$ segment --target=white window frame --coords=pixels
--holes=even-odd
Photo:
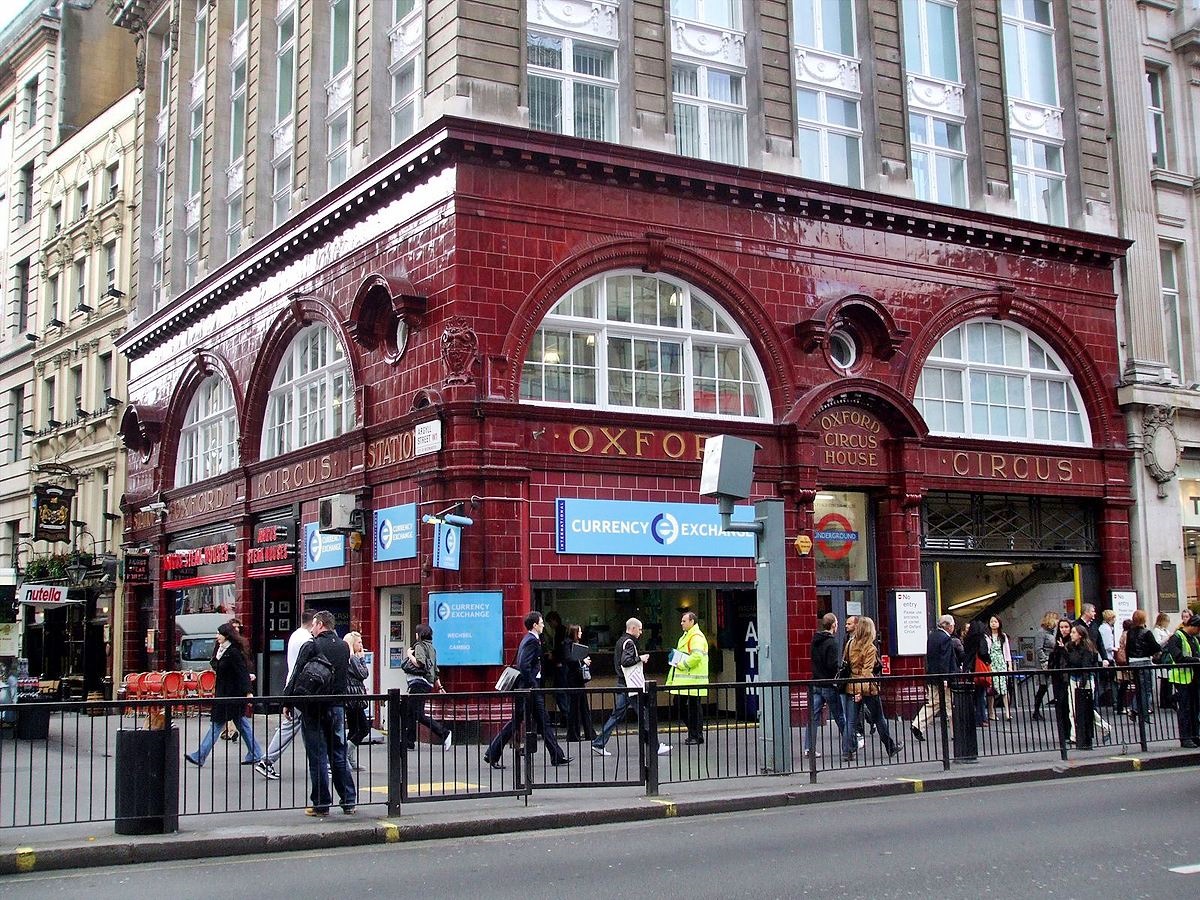
[[[208,19],[207,11],[208,3],[199,1],[196,8],[196,19],[193,50],[193,75],[202,73],[206,70],[207,56],[207,41]]]
[[[191,106],[189,113],[189,133],[188,144],[189,148],[188,163],[187,196],[189,200],[194,200],[200,196],[203,180],[203,102]]]
[[[958,6],[956,0],[903,0],[904,17],[903,28],[905,68],[910,72],[948,82],[961,83],[962,62],[957,30],[958,22]],[[930,53],[929,6],[949,9],[953,13],[954,31],[954,72],[950,74],[933,71]],[[916,53],[909,51],[915,41]]]
[[[53,319],[57,319],[61,320],[61,311],[60,307],[61,301],[61,283],[59,274],[53,274],[47,280],[46,303],[46,317],[45,321],[48,323]]]
[[[106,185],[105,203],[116,199],[120,192],[120,180],[121,176],[120,169],[120,160],[110,162],[105,171]]]
[[[793,34],[793,42],[795,46],[811,48],[847,57],[857,57],[857,16],[854,0],[837,0],[850,16],[850,38],[853,45],[848,49],[839,45],[835,47],[830,46],[824,19],[824,0],[792,0]],[[811,43],[805,43],[801,38],[801,25],[807,22],[813,37]]]
[[[116,287],[117,273],[117,238],[113,239],[105,243],[103,248],[105,256],[106,279],[105,290]]]
[[[910,161],[915,192],[918,199],[948,205],[966,207],[969,201],[966,174],[967,156],[965,146],[965,128],[963,123],[952,119],[923,112],[909,111]],[[939,122],[958,131],[961,150],[938,143],[936,126]],[[957,166],[957,183],[943,185],[941,175],[943,163],[952,167]],[[918,172],[922,172],[927,189],[922,191]],[[918,120],[921,124],[920,135],[914,126]],[[956,188],[959,196],[953,196]]]
[[[292,342],[275,374],[267,404],[261,447],[261,459],[268,459],[339,436],[351,430],[356,422],[354,389],[347,356],[335,334],[324,324],[314,324],[303,329]]]
[[[90,207],[90,185],[86,180],[77,185],[76,190],[76,218],[81,219],[86,216]]]
[[[40,88],[40,78],[35,75],[23,85],[23,104],[25,115],[26,130],[32,130],[37,127],[40,116],[40,102],[39,98]]]
[[[276,31],[276,76],[274,109],[276,133],[290,131],[295,111],[296,70],[296,58],[298,17],[297,8],[294,2],[290,2],[278,11],[275,21]],[[288,138],[286,148],[275,154],[272,160],[272,227],[280,226],[292,213],[292,190],[294,138]],[[283,89],[285,71],[287,75],[288,90]],[[290,28],[290,33],[285,38],[285,30]]]
[[[560,124],[558,132],[548,128],[548,132],[615,142],[617,137],[620,91],[616,76],[619,62],[619,47],[590,37],[586,39],[566,34],[559,34],[544,30],[529,30],[526,43],[527,79],[527,103],[530,109],[530,128],[538,128],[534,121],[532,95],[529,83],[534,79],[557,83]],[[577,85],[605,92],[608,99],[603,127],[604,136],[598,138],[593,134],[576,134],[575,89]],[[574,53],[576,45],[611,54],[613,79],[574,71]],[[561,41],[561,56],[559,69],[538,65],[530,61],[530,49],[536,40]]]
[[[1004,51],[1004,64],[1006,85],[1010,95],[1032,103],[1058,106],[1060,95],[1057,72],[1057,47],[1053,6],[1051,0],[1002,0],[1002,24]],[[1050,70],[1053,81],[1053,97],[1047,100],[1034,96],[1029,79],[1035,69],[1030,63],[1030,39],[1036,36],[1049,37],[1052,64]],[[1041,3],[1049,13],[1049,24],[1040,22],[1028,16],[1028,10],[1034,8]]]
[[[1091,446],[1091,432],[1087,412],[1071,372],[1047,343],[1028,329],[1014,323],[978,318],[955,327],[940,339],[923,364],[913,401],[934,435],[989,440],[999,440],[1046,445]],[[999,335],[999,347],[1005,354],[1019,344],[1019,360],[988,361],[970,358],[970,332],[977,328],[986,349],[990,333]],[[961,429],[947,426],[946,407],[957,407],[962,419]],[[1065,424],[1067,439],[1052,438],[1051,415]],[[992,426],[993,409],[1004,416],[1004,430]],[[1063,404],[1051,408],[1048,397],[1061,389]],[[1038,414],[1045,414],[1045,436],[1036,436]],[[1045,384],[1046,404],[1034,401]],[[985,388],[982,400],[973,392],[978,384]],[[1077,427],[1078,439],[1069,438],[1073,422]],[[975,421],[982,413],[988,420],[983,426]],[[946,384],[957,384],[957,390],[945,391]],[[1043,366],[1034,362],[1038,357],[1048,362]],[[1002,398],[995,397],[992,390],[1005,394]],[[936,404],[941,416],[932,416]],[[1013,429],[1013,422],[1020,422],[1021,428]]]
[[[747,151],[747,129],[746,78],[744,72],[730,68],[689,61],[674,61],[672,68],[672,127],[675,132],[677,153],[695,158],[742,166],[746,165]],[[725,112],[740,120],[740,133],[735,150],[735,157],[731,159],[718,159],[713,155],[712,140],[712,115],[714,111]],[[742,97],[741,104],[709,97],[709,72],[717,72],[739,80]],[[680,110],[683,106],[697,110],[697,153],[688,153],[683,144],[683,135],[679,125]],[[698,92],[695,96],[679,91],[676,71],[682,69],[694,70]]]
[[[226,259],[232,258],[240,252],[242,236],[244,210],[242,189],[228,195],[226,199],[227,222],[226,233]]]
[[[1027,220],[1065,227],[1067,219],[1066,182],[1064,148],[1058,142],[1021,134],[1013,134],[1010,141],[1013,176],[1013,195],[1017,205],[1019,216]],[[1063,170],[1056,170],[1038,166],[1033,163],[1017,164],[1016,142],[1022,142],[1025,146],[1025,160],[1034,160],[1036,146],[1040,145],[1058,150],[1060,158],[1064,159]],[[1061,201],[1054,210],[1050,210],[1048,205],[1039,201],[1039,193],[1045,194],[1044,190],[1039,192],[1039,184],[1057,183],[1060,187],[1059,194]]]
[[[845,186],[861,188],[863,183],[863,139],[861,98],[857,96],[822,90],[806,84],[797,86],[797,154],[803,141],[800,132],[810,132],[817,135],[819,150],[818,174],[805,174],[820,181],[842,184],[831,176],[830,136],[834,135],[854,142],[857,147],[857,181],[847,181]],[[857,129],[829,122],[828,105],[830,96],[854,105],[859,125]],[[816,95],[820,119],[805,118],[799,113],[801,92]]]
[[[231,80],[230,111],[230,166],[235,165],[244,158],[246,143],[246,116],[248,59],[243,56],[231,64],[230,69]]]
[[[584,281],[562,298],[540,322],[525,356],[521,379],[521,402],[527,404],[663,416],[749,421],[771,421],[773,413],[765,375],[748,337],[714,300],[681,280],[661,274],[652,275],[636,270],[614,270]],[[616,345],[626,343],[677,347],[678,370],[631,366],[614,368]],[[657,309],[656,322],[635,322],[633,288],[640,281],[645,288],[655,284]],[[639,380],[651,386],[650,393],[662,392],[664,381],[680,389],[681,408],[644,403],[640,403]],[[737,374],[697,373],[695,361],[711,355],[712,361],[737,359]],[[624,284],[630,284],[630,320],[609,316],[610,305],[615,304]],[[548,398],[548,375],[567,382],[570,396],[566,399]],[[612,401],[614,372],[617,381],[629,380],[630,404]],[[737,413],[716,411],[725,389],[731,389],[741,410]],[[711,382],[712,409],[695,401],[703,382]],[[678,310],[678,324],[662,324],[663,303]],[[698,304],[698,314],[712,322],[712,328],[693,327],[693,306]],[[577,348],[588,348],[592,361],[575,359]],[[747,396],[756,410],[746,414]],[[560,345],[573,358],[563,360]],[[589,313],[581,297],[591,298]],[[661,351],[653,351],[661,366]]]
[[[272,163],[272,220],[275,227],[281,225],[291,215],[293,190],[292,180],[293,172],[292,166],[293,158],[290,150]]]
[[[350,150],[353,138],[353,85],[341,105],[327,111],[325,119],[326,133],[326,179],[328,188],[332,188],[346,180],[350,173]],[[329,59],[329,86],[342,78],[352,78],[355,20],[353,3],[349,0],[330,0],[328,7],[330,28]],[[336,25],[339,7],[345,7],[347,17],[345,47],[337,46]],[[340,50],[344,50],[346,59],[343,65],[337,67],[336,62]],[[338,138],[339,131],[343,135]]]
[[[239,429],[232,388],[229,381],[215,373],[201,383],[190,403],[180,433],[175,471],[175,486],[180,487],[196,483],[219,475],[232,469],[238,464],[237,445]]]
[[[722,29],[742,30],[742,5],[740,0],[670,0],[670,13],[672,18],[680,18]],[[729,13],[727,17],[717,12],[719,10]]]
[[[78,308],[82,304],[86,304],[87,282],[87,257],[82,257],[74,261],[73,270],[75,284],[76,302],[74,308]]]
[[[195,284],[198,278],[199,272],[200,240],[200,230],[198,222],[195,226],[185,231],[185,263],[184,282],[185,288],[189,288]]]
[[[1161,315],[1167,364],[1178,380],[1184,380],[1185,353],[1182,309],[1184,298],[1182,292],[1180,274],[1182,253],[1179,245],[1164,242],[1159,244],[1159,260],[1161,295]]]
[[[1156,67],[1148,67],[1145,74],[1147,131],[1151,165],[1157,169],[1168,169],[1170,162],[1168,137],[1167,100],[1166,72]]]

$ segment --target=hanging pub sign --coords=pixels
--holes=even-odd
[[[55,485],[34,485],[34,539],[38,540],[70,542],[71,508],[75,490]]]

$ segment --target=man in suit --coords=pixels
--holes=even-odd
[[[541,612],[532,611],[525,616],[524,625],[528,631],[519,645],[514,666],[520,673],[515,690],[533,689],[531,711],[533,722],[543,737],[552,765],[559,766],[572,762],[557,742],[553,729],[549,724],[542,687],[542,656],[541,635],[546,625]],[[503,769],[502,754],[505,746],[524,721],[525,706],[524,697],[518,696],[514,705],[513,717],[493,739],[484,754],[484,760],[494,769]]]
[[[939,618],[937,627],[930,634],[927,644],[926,671],[928,675],[947,675],[960,673],[962,663],[952,637],[956,627],[955,619],[947,614]],[[929,682],[926,686],[928,701],[911,724],[911,732],[916,740],[924,742],[924,732],[937,714],[943,711],[942,704],[944,698],[947,722],[952,724],[950,686],[943,682],[944,688],[939,691],[937,682]]]

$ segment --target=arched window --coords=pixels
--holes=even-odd
[[[934,434],[1061,444],[1090,445],[1090,431],[1079,392],[1069,371],[1057,355],[1040,339],[1020,326],[988,320],[968,322],[951,330],[938,341],[924,364],[914,401]]]
[[[355,414],[350,375],[343,346],[325,325],[312,325],[299,332],[275,374],[267,406],[260,458],[266,459],[343,434],[353,426]]]
[[[522,370],[521,399],[530,402],[616,410],[703,415],[715,418],[767,419],[771,413],[762,370],[744,333],[712,300],[684,283],[668,277],[637,272],[619,272],[597,277],[575,288],[554,306],[533,337]]]
[[[201,384],[190,403],[180,435],[175,476],[175,486],[183,486],[216,476],[233,468],[238,462],[237,451],[238,425],[231,387],[228,381],[219,375],[212,375]]]

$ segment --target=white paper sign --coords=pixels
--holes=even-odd
[[[928,635],[928,603],[927,592],[923,590],[898,590],[893,592],[894,598],[893,621],[895,629],[896,656],[918,656],[926,654]]]
[[[1137,608],[1137,593],[1133,591],[1119,591],[1113,590],[1111,594],[1111,605],[1116,616],[1114,630],[1119,637],[1122,624],[1126,619],[1130,619]]]

